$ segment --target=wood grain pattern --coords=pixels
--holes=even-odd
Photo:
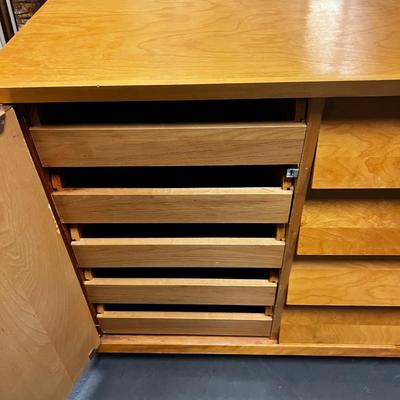
[[[298,245],[298,255],[400,255],[400,198],[396,192],[391,195],[382,193],[369,197],[364,192],[359,194],[361,198],[340,198],[342,197],[307,200],[303,212]]]
[[[320,131],[313,174],[312,187],[317,189],[338,188],[400,188],[400,177],[398,173],[400,169],[400,97],[391,97],[390,98],[354,99],[332,99],[327,102]]]
[[[139,0],[132,2],[124,0],[79,0],[72,5],[70,0],[59,0],[47,2],[0,54],[0,102],[27,102],[156,99],[298,97],[355,96],[400,95],[399,15],[400,5],[397,0],[385,0],[385,7],[373,0],[354,0],[350,5],[346,2],[331,2],[322,8],[320,0],[311,0],[305,5],[303,0],[281,0],[241,2],[233,0],[215,0],[212,5],[206,0],[178,2],[174,1]]]
[[[295,182],[293,203],[291,209],[290,220],[286,232],[286,244],[279,279],[279,284],[274,311],[274,318],[271,331],[271,338],[276,339],[279,333],[281,316],[286,303],[288,283],[293,259],[296,252],[296,247],[304,204],[309,183],[311,170],[318,138],[320,124],[324,103],[324,99],[311,99],[308,104],[306,136],[299,169],[299,175]]]
[[[29,153],[13,110],[8,110],[6,114],[5,129],[0,135],[0,335],[1,356],[0,361],[0,398],[13,400],[38,399],[61,399],[65,397],[87,362],[89,353],[99,345],[99,338],[70,259],[48,203],[45,193]]]
[[[133,188],[127,189],[73,189],[54,192],[53,197],[58,211],[63,222],[70,223],[232,223],[287,223],[290,208],[292,192],[276,188],[184,188],[140,189]]]
[[[274,340],[266,338],[252,337],[185,336],[181,335],[172,336],[146,335],[103,335],[99,351],[111,353],[160,353],[183,354],[231,354],[254,355],[275,355],[308,356],[351,356],[374,357],[400,357],[400,351],[399,346],[393,345],[346,345],[298,343],[294,344],[286,343],[278,343]]]
[[[229,313],[207,312],[140,312],[118,311],[106,311],[98,316],[101,328],[104,333],[121,334],[156,334],[169,335],[173,334],[188,335],[261,336],[266,337],[269,333],[272,318],[260,313]]]
[[[283,343],[335,344],[380,345],[399,345],[400,341],[400,314],[398,309],[389,308],[335,307],[304,307],[290,306],[284,309],[279,340]]]
[[[94,303],[127,303],[150,304],[202,304],[237,305],[273,305],[277,283],[272,283],[267,280],[251,279],[205,279],[161,278],[95,278],[84,283],[90,300]]]
[[[234,165],[298,164],[304,141],[305,125],[301,123],[247,123],[245,124],[225,124],[211,125],[207,124],[177,125],[77,126],[68,127],[48,126],[33,127],[30,131],[43,166],[70,166],[153,166]]]
[[[281,241],[270,238],[221,238],[216,238],[88,238],[82,238],[81,240],[72,242],[72,246],[80,267],[210,267],[237,268],[235,267],[263,268],[267,267],[280,268],[285,244]]]
[[[318,305],[341,306],[400,306],[400,258],[362,258],[302,257],[295,260],[290,277],[287,301],[288,305]]]

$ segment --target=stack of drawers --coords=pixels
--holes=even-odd
[[[304,207],[300,231],[297,254],[290,277],[287,304],[283,317],[280,339],[282,343],[391,345],[400,343],[400,236],[400,98],[365,98],[361,99],[333,99],[327,101],[320,132],[313,174],[312,186]]]
[[[103,332],[111,334],[176,334],[199,335],[269,336],[276,292],[285,244],[284,227],[288,223],[293,192],[290,180],[284,178],[286,168],[299,165],[305,133],[305,123],[297,121],[295,104],[292,100],[246,101],[55,104],[37,106],[30,132],[43,167],[48,169],[53,188],[52,196],[60,219],[71,232],[71,243],[78,265],[82,269],[88,298],[96,307],[100,326]]]

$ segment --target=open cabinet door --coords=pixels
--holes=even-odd
[[[99,337],[68,253],[55,221],[44,190],[30,155],[15,114],[11,108],[6,112],[4,128],[0,135],[0,400],[52,399],[64,399],[87,363],[89,355],[99,344]]]

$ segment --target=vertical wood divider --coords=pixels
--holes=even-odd
[[[104,304],[97,304],[96,307],[97,313],[100,314],[104,314],[105,308],[104,309]]]
[[[84,272],[84,276],[86,281],[94,279],[93,278],[93,274],[91,269],[85,269]]]
[[[70,225],[70,233],[72,241],[79,241],[81,237],[80,231],[78,226],[76,225]]]
[[[50,176],[51,180],[52,187],[55,191],[59,191],[62,190],[63,187],[61,177],[58,171],[56,170],[52,172]]]
[[[306,118],[307,104],[307,100],[305,99],[297,99],[295,102],[295,121],[300,122],[304,121]]]
[[[309,99],[307,114],[307,125],[305,138],[299,171],[299,175],[295,182],[293,199],[288,228],[286,234],[286,242],[282,266],[280,273],[279,281],[274,310],[274,316],[271,331],[271,338],[276,339],[278,338],[282,314],[286,301],[288,284],[290,272],[296,249],[303,207],[310,179],[311,171],[316,149],[318,138],[320,124],[325,101],[322,99]]]
[[[31,104],[27,106],[28,110],[28,114],[29,118],[30,126],[40,126],[41,124],[41,122],[37,104]]]
[[[276,240],[283,241],[285,240],[286,226],[286,224],[279,224],[277,225],[276,236]]]

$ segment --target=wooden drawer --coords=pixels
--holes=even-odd
[[[199,304],[232,305],[274,305],[275,293],[277,284],[263,279],[224,279],[156,278],[95,278],[84,282],[90,301],[94,303],[125,303],[148,304]]]
[[[284,309],[282,319],[279,341],[283,343],[337,344],[339,345],[354,344],[377,345],[400,345],[400,309],[394,308],[330,307],[305,307],[289,306]]]
[[[87,188],[85,189],[71,189],[58,191],[53,193],[53,198],[60,216],[64,223],[286,223],[288,219],[292,195],[291,191],[275,188],[163,188],[151,189],[129,188],[122,189],[112,188]]]
[[[182,335],[204,335],[253,336],[261,336],[265,337],[269,335],[272,319],[271,317],[261,313],[239,313],[217,312],[187,312],[123,311],[107,311],[97,315],[103,333],[118,334],[156,334],[173,335],[177,334]]]
[[[298,255],[400,255],[400,200],[399,193],[395,191],[390,192],[384,191],[366,192],[349,193],[340,192],[337,196],[329,193],[329,197],[314,198],[306,201],[303,211],[298,246]]]
[[[238,267],[261,268],[281,268],[284,246],[284,242],[273,238],[229,238],[217,237],[207,238],[197,237],[181,238],[84,238],[71,242],[80,267],[158,267],[219,267],[234,268]]]
[[[338,188],[400,188],[400,179],[398,171],[400,170],[400,97],[389,97],[387,98],[340,98],[327,100],[320,131],[313,174],[312,187],[317,189]]]
[[[318,305],[341,306],[400,306],[400,258],[387,258],[321,257],[301,257],[294,261],[290,276],[287,300],[288,305]]]
[[[294,122],[269,123],[191,124],[134,125],[42,126],[32,127],[30,131],[42,164],[47,167],[114,166],[141,166],[236,165],[295,164],[299,164],[305,133],[305,124]]]

